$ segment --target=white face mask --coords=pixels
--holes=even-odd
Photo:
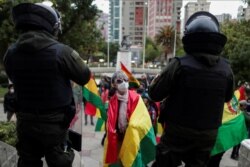
[[[121,92],[125,92],[128,88],[129,85],[128,82],[123,81],[122,83],[118,84],[117,85],[117,89]]]

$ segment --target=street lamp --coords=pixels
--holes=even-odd
[[[107,46],[107,64],[108,62],[107,66],[109,69],[110,63],[110,36],[111,38],[110,33],[110,29],[109,31],[110,23],[110,19],[109,21],[110,17],[110,14],[108,14],[108,38],[107,43],[108,41]]]
[[[145,56],[146,42],[147,28],[146,19],[147,21],[146,13],[147,3],[148,5],[147,0],[145,0],[144,5],[143,15],[144,21],[144,26],[143,30],[144,28],[143,43],[143,68],[144,70],[145,62]]]

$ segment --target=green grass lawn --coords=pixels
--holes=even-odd
[[[5,94],[8,90],[8,88],[6,88],[0,87],[0,98],[4,97]]]

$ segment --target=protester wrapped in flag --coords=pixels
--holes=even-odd
[[[214,147],[211,153],[211,155],[215,155],[217,154],[225,151],[240,143],[241,143],[241,141],[247,138],[247,131],[244,116],[239,107],[239,101],[243,99],[245,99],[245,94],[243,89],[239,87],[234,93],[234,95],[230,102],[226,103],[225,102],[224,108],[221,127],[218,130],[218,134],[216,142]]]
[[[127,76],[121,71],[117,71],[112,78],[112,82],[117,90],[115,94],[111,97],[109,106],[108,111],[108,117],[106,126],[107,128],[107,136],[104,148],[104,162],[105,166],[113,166],[136,167],[145,167],[146,164],[151,161],[155,158],[155,146],[156,144],[154,132],[151,122],[151,120],[146,107],[143,102],[142,97],[134,91],[128,90]]]
[[[121,70],[125,73],[128,78],[129,83],[129,87],[132,88],[133,87],[134,88],[138,88],[140,84],[140,83],[133,75],[126,67],[122,62],[120,62],[121,68]]]
[[[120,62],[121,66],[121,70],[125,73],[128,78],[129,83],[129,87],[132,88],[132,87],[134,88],[138,88],[140,85],[140,83],[133,75],[126,67],[122,62]],[[103,131],[105,129],[104,122],[102,119],[98,119],[97,122],[95,129],[95,131]],[[106,106],[106,103],[105,104]]]
[[[106,120],[107,116],[106,115],[105,108],[99,93],[98,88],[93,75],[92,75],[88,83],[85,85],[84,86],[82,92],[83,90],[83,96],[86,101],[85,102],[85,113],[89,115],[95,116],[104,120]]]

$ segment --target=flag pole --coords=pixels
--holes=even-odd
[[[174,39],[174,44],[173,53],[173,57],[177,56],[176,55],[176,36],[177,34],[176,33],[177,29],[176,31],[177,28],[175,24],[175,28]]]
[[[107,46],[107,63],[108,63],[107,67],[109,68],[110,64],[110,42],[109,44],[110,40],[110,31],[109,30],[110,22],[109,18],[110,20],[110,14],[108,14],[108,33]]]
[[[143,67],[142,67],[144,70],[145,62],[145,58],[146,54],[145,56],[146,52],[146,42],[147,28],[147,22],[146,24],[147,18],[146,19],[147,12],[146,14],[147,6],[147,1],[145,1],[144,3],[143,14],[143,19],[144,17],[143,21],[144,19],[143,24],[144,24],[143,28],[144,26],[143,31],[144,29],[143,38]]]
[[[80,162],[80,167],[84,167],[84,163],[83,154],[82,152],[84,148],[83,139],[83,132],[84,132],[83,128],[84,124],[83,122],[84,112],[83,114],[84,110],[84,106],[82,101],[81,106],[81,135],[82,133],[81,137],[82,137],[81,143],[81,147]]]

